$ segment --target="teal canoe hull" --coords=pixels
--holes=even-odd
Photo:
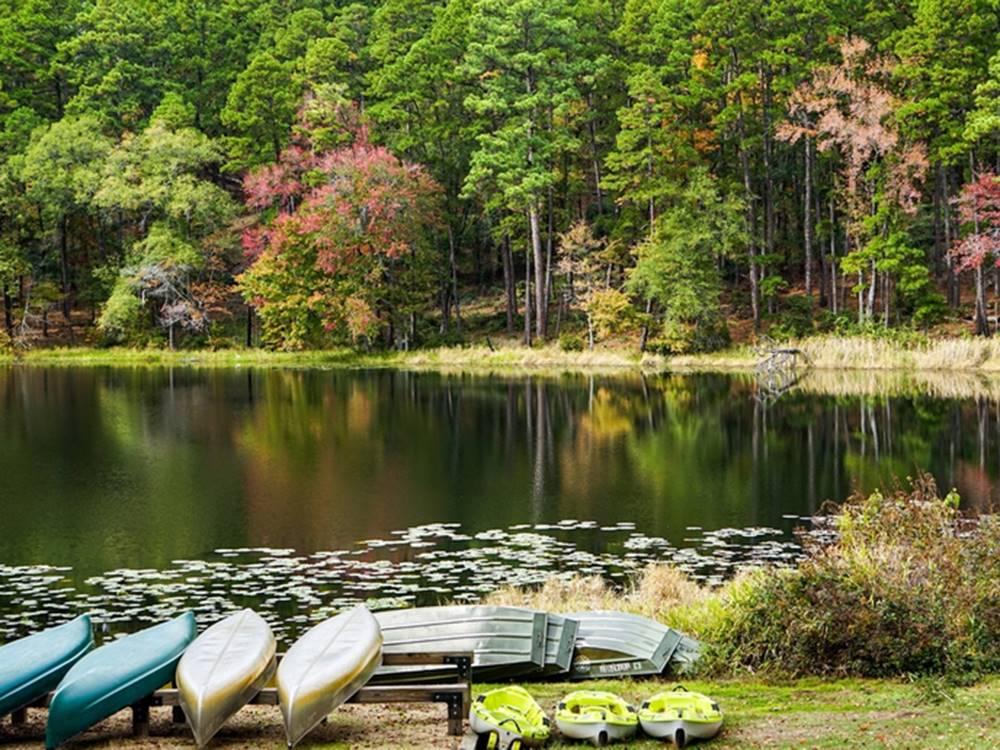
[[[88,616],[84,615],[69,622],[18,640],[0,647],[0,717],[32,703],[54,690],[72,666],[80,660],[93,646],[92,624]]]
[[[57,688],[50,704],[46,732],[46,748],[54,748],[115,713],[137,702],[173,680],[177,664],[184,651],[196,635],[196,622],[190,612],[172,620],[119,639],[89,653],[71,668]]]

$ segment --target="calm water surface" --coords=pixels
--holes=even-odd
[[[246,601],[276,600],[274,616],[305,623],[350,601],[378,597],[403,603],[443,597],[475,597],[500,581],[529,582],[553,570],[576,569],[617,576],[650,559],[673,559],[708,577],[718,577],[747,555],[779,560],[795,553],[788,533],[829,499],[923,470],[961,491],[968,503],[985,506],[994,498],[1000,445],[1000,407],[991,400],[833,395],[796,390],[769,401],[750,378],[721,376],[566,376],[555,378],[455,376],[378,371],[0,368],[0,635],[25,631],[52,616],[87,608],[121,624],[156,618],[196,600],[206,617]]]

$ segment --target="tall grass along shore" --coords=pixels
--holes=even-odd
[[[253,349],[185,350],[70,347],[40,348],[17,352],[0,350],[0,362],[58,366],[156,366],[232,367],[237,366],[274,367],[382,368],[452,371],[648,371],[676,370],[697,371],[751,371],[761,359],[761,349],[744,345],[709,354],[664,356],[638,352],[633,349],[602,347],[594,350],[565,351],[554,345],[526,347],[511,341],[484,344],[384,352],[368,352],[346,349],[311,351],[275,351]],[[931,339],[919,336],[899,336],[891,338],[818,336],[783,343],[804,353],[802,361],[816,371],[957,372],[1000,375],[1000,338],[957,338]]]

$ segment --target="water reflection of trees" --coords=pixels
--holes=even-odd
[[[827,498],[843,498],[856,484],[867,489],[929,468],[945,487],[957,486],[972,507],[983,508],[993,502],[1000,459],[1000,390],[981,382],[967,399],[951,396],[941,382],[925,396],[912,381],[890,380],[880,391],[875,379],[817,379],[813,373],[775,403],[754,399],[753,379],[720,375],[484,377],[388,372],[0,369],[0,462],[8,558],[59,560],[68,543],[81,556],[101,556],[102,568],[201,553],[224,543],[330,549],[415,524],[450,521],[483,528],[568,518],[637,521],[644,532],[682,541],[687,526],[781,524],[783,515],[809,513]]]

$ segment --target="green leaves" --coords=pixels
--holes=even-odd
[[[104,135],[96,118],[85,116],[77,118],[64,118],[41,130],[36,132],[23,157],[16,161],[16,170],[26,189],[28,196],[55,216],[87,206],[100,188],[103,163],[111,151],[111,142]]]
[[[737,199],[724,197],[714,179],[704,169],[691,172],[688,182],[656,220],[652,236],[638,246],[636,264],[629,273],[628,288],[642,297],[656,301],[663,310],[668,327],[687,326],[712,329],[719,321],[721,285],[716,258],[734,253],[745,241],[741,202]]]
[[[526,210],[555,180],[554,162],[560,153],[577,148],[577,141],[567,122],[570,104],[580,96],[576,84],[584,62],[577,57],[577,28],[565,0],[477,0],[469,25],[471,33],[465,56],[465,71],[478,82],[464,104],[478,119],[477,150],[473,153],[465,187],[466,194],[479,190],[493,195],[487,202],[516,212]]]
[[[1000,133],[1000,51],[997,51],[990,60],[989,67],[989,77],[975,88],[975,105],[966,117],[966,125],[963,135],[967,142],[975,143]]]
[[[294,114],[300,99],[300,91],[296,85],[294,65],[290,62],[280,62],[269,52],[264,51],[255,56],[244,71],[240,73],[229,92],[226,105],[221,114],[221,120],[235,135],[228,139],[232,159],[226,167],[232,171],[278,159],[287,140]]]

